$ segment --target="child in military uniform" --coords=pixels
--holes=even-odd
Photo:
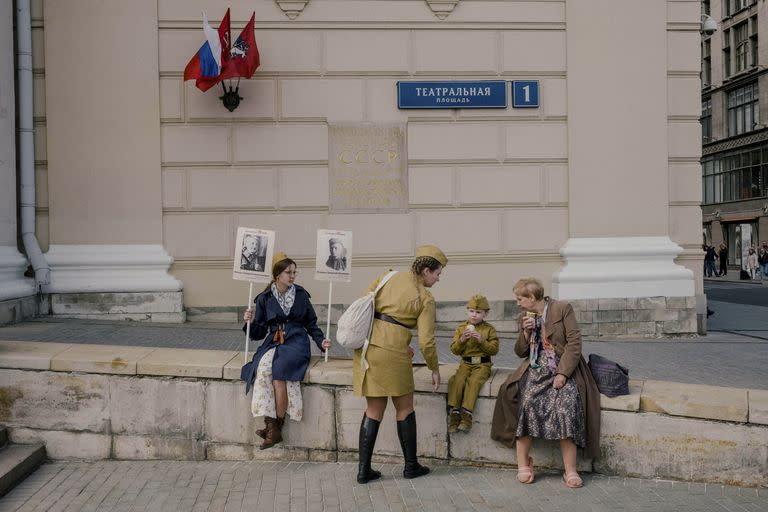
[[[490,308],[488,300],[484,296],[477,294],[471,297],[467,304],[468,320],[457,327],[451,346],[452,353],[462,357],[458,370],[448,381],[449,433],[460,431],[468,432],[472,426],[474,406],[481,388],[490,376],[492,364],[490,356],[497,355],[499,348],[499,340],[495,328],[485,320]]]

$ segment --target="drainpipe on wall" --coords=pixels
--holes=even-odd
[[[36,289],[38,293],[44,292],[44,286],[50,284],[50,268],[42,252],[35,233],[35,210],[36,206],[35,185],[33,102],[32,50],[30,0],[16,0],[17,48],[18,112],[20,187],[21,230],[24,248],[27,256],[34,269]]]

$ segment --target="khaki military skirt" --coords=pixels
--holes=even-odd
[[[409,330],[377,320],[374,324],[373,332],[371,337],[374,344],[370,344],[366,353],[366,359],[369,365],[368,371],[361,366],[361,349],[354,350],[353,367],[353,390],[355,395],[369,397],[376,397],[399,396],[414,392],[414,385],[412,363],[407,350],[411,335]],[[380,347],[379,342],[388,345]]]

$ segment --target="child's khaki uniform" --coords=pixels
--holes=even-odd
[[[491,356],[497,354],[499,349],[499,340],[495,327],[484,321],[474,327],[480,335],[480,340],[470,337],[464,343],[459,340],[470,321],[466,321],[457,327],[451,346],[452,353],[462,357],[458,370],[448,381],[448,405],[453,408],[461,407],[469,411],[473,411],[480,390],[490,376],[492,365]]]

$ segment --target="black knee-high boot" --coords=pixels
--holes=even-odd
[[[357,482],[361,484],[380,478],[381,472],[371,469],[371,461],[374,448],[380,424],[381,422],[370,418],[364,413],[360,428],[359,437],[359,467],[357,477]]]
[[[411,412],[403,421],[397,421],[397,431],[404,457],[405,463],[403,474],[404,478],[411,479],[425,475],[430,472],[429,468],[418,463],[417,454],[417,432],[415,412]]]

